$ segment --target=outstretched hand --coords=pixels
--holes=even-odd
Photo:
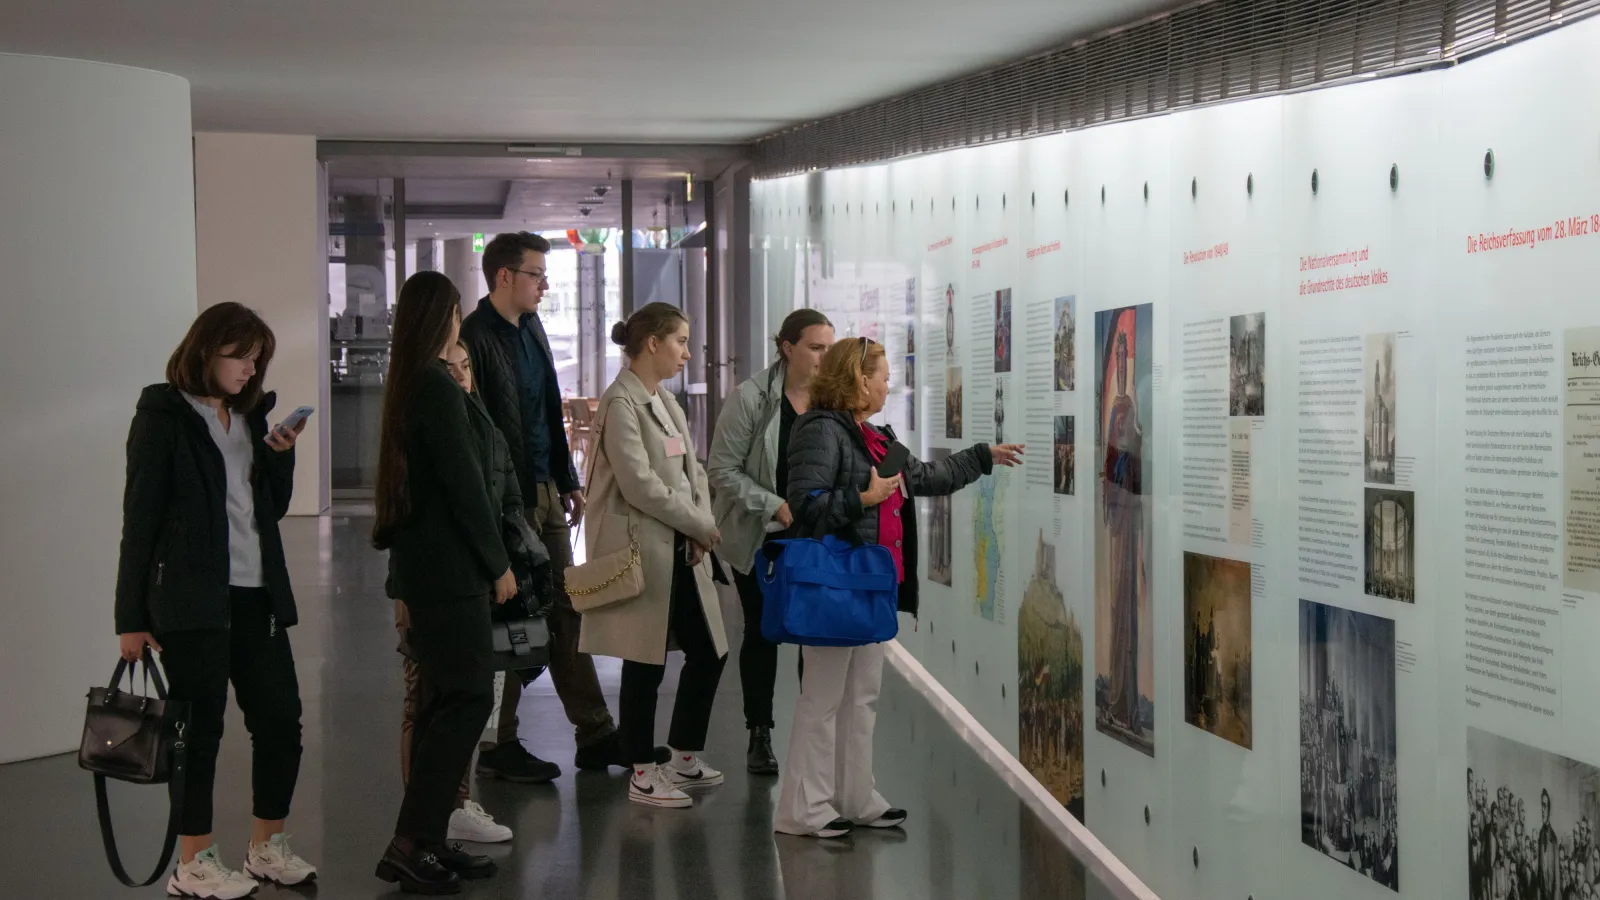
[[[1012,467],[1019,465],[1024,454],[1025,444],[997,444],[990,447],[993,465]]]

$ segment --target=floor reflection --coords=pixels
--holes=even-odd
[[[1111,897],[1064,848],[1060,840],[892,668],[885,677],[876,745],[879,788],[891,802],[911,812],[905,829],[859,833],[842,842],[821,842],[771,833],[777,779],[746,775],[742,766],[745,741],[736,663],[731,663],[721,685],[706,757],[728,774],[727,784],[701,793],[693,810],[652,810],[626,802],[626,775],[574,772],[572,736],[558,701],[541,679],[521,704],[522,734],[533,753],[561,764],[565,774],[552,785],[475,784],[480,803],[517,833],[514,843],[484,849],[502,865],[493,880],[470,883],[461,896],[481,898],[594,898],[598,900],[827,900]],[[321,883],[313,892],[265,889],[257,896],[363,898],[398,896],[372,876],[372,866],[388,838],[399,803],[398,736],[401,684],[391,605],[383,596],[384,559],[370,548],[367,518],[290,519],[284,530],[303,621],[292,633],[305,702],[306,757],[291,823],[296,848],[322,868]],[[132,892],[115,883],[102,859],[89,778],[66,755],[0,767],[0,831],[28,838],[0,843],[0,860],[8,864],[7,896],[109,898],[165,896],[161,885]],[[249,817],[248,737],[236,711],[230,710],[219,769],[216,811],[218,838],[226,860],[240,864]],[[164,794],[119,786],[112,792],[124,857],[135,870],[151,864],[165,816]],[[787,716],[796,695],[794,650],[787,647],[780,668],[775,744],[781,752],[788,740]],[[615,711],[618,666],[604,663],[601,674]],[[738,603],[730,596],[723,605],[731,635],[740,633]],[[662,729],[669,718],[675,672],[663,684]]]

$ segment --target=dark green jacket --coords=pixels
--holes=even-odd
[[[156,634],[229,627],[231,618],[229,533],[226,509],[226,478],[224,460],[205,422],[178,390],[166,383],[144,388],[129,431],[121,547],[115,595],[116,633],[152,632]],[[295,451],[276,452],[266,445],[267,416],[276,404],[276,394],[268,393],[257,409],[240,417],[249,430],[255,452],[252,482],[265,585],[271,594],[277,626],[288,627],[298,622],[278,524],[287,511],[292,494]]]
[[[442,360],[430,363],[407,403],[405,451],[410,515],[393,530],[391,552],[392,593],[411,604],[490,593],[493,584],[510,566],[501,535],[502,504],[490,502],[489,473],[494,470],[493,445],[482,440],[482,420],[476,423],[469,405],[476,403],[451,378]]]

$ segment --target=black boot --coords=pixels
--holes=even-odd
[[[747,755],[747,768],[750,773],[763,775],[779,775],[779,765],[773,753],[770,727],[759,726],[750,729],[750,737]]]
[[[399,883],[402,891],[415,894],[438,895],[459,893],[461,886],[459,876],[443,866],[435,854],[404,838],[396,837],[387,848],[376,869],[376,877],[387,883]]]
[[[443,867],[457,875],[462,880],[489,879],[497,873],[497,865],[489,856],[466,853],[459,842],[452,842],[443,846],[434,848],[434,852]]]

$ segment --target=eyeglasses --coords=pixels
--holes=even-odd
[[[515,269],[514,272],[525,275],[547,286],[548,286],[547,274],[542,273],[537,273],[519,269]]]

